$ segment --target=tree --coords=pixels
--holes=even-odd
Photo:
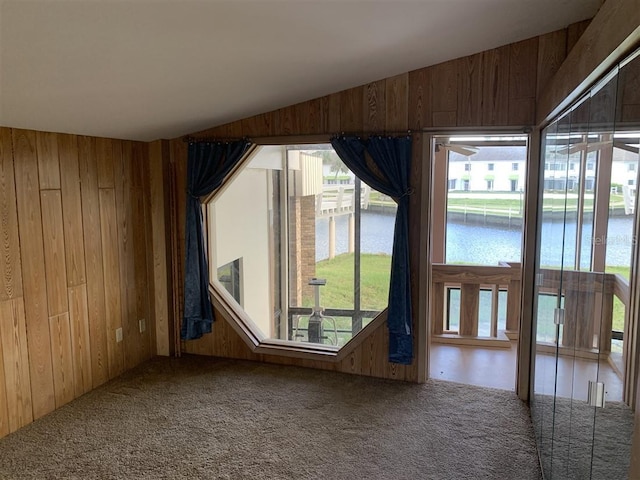
[[[340,173],[347,174],[351,171],[344,164],[339,157],[335,151],[331,150],[326,150],[321,152],[323,160],[323,165],[329,165],[330,172],[335,174],[333,178],[337,180]]]

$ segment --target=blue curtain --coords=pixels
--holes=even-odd
[[[409,247],[409,229],[408,214],[410,189],[409,184],[412,150],[412,142],[410,137],[389,138],[385,137],[372,137],[365,141],[356,137],[340,137],[332,138],[332,146],[348,168],[352,170],[360,179],[374,189],[393,198],[398,204],[395,226],[392,256],[387,325],[389,332],[389,362],[411,365],[413,359],[412,310],[410,284]],[[367,161],[367,152],[373,164]]]
[[[225,178],[246,152],[250,145],[247,140],[226,143],[190,143],[188,150],[186,219],[186,252],[184,298],[184,314],[181,330],[181,338],[186,341],[200,338],[203,334],[212,332],[213,311],[208,292],[209,276],[206,248],[203,233],[203,223],[200,197],[209,194],[220,186]]]

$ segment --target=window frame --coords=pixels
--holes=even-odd
[[[388,306],[383,309],[344,344],[340,347],[331,345],[287,340],[272,338],[263,332],[245,311],[238,304],[230,293],[218,282],[215,274],[217,270],[209,265],[209,292],[215,311],[220,311],[235,331],[256,354],[287,356],[334,362],[341,362],[350,352],[364,341],[371,333],[385,324],[387,316]],[[262,146],[273,146],[330,144],[330,137],[323,135],[300,137],[268,137],[264,139],[253,139],[253,144],[242,159],[227,176],[218,189],[201,199],[205,221],[204,228],[208,231],[210,220],[213,216],[211,206],[215,201],[228,187],[244,168],[257,154]],[[208,240],[209,235],[205,234],[207,245],[208,259],[215,259],[212,245]]]

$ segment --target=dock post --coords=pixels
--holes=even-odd
[[[336,233],[335,224],[335,218],[332,214],[329,218],[329,258],[330,260],[335,258],[335,237]]]
[[[349,214],[348,235],[348,252],[352,254],[355,250],[355,218],[353,213]]]

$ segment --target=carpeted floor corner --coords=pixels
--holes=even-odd
[[[541,478],[532,425],[527,406],[510,392],[432,380],[419,385],[307,369],[189,356],[180,359],[156,358],[11,435],[0,440],[0,479],[383,479],[475,479],[524,480]]]

